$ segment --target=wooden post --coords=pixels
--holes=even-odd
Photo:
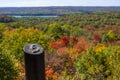
[[[23,52],[24,50],[25,62],[25,71],[26,73],[25,72],[26,76],[26,80],[45,80],[45,65],[44,54],[44,50],[42,46],[37,44],[29,44],[25,46],[24,45]]]

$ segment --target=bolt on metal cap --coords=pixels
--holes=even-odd
[[[42,46],[37,44],[29,44],[25,46],[24,46],[23,50],[25,53],[34,55],[41,54],[45,51],[44,50]]]

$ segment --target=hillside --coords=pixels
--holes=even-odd
[[[60,6],[62,7],[58,6],[52,6],[50,7],[0,7],[0,15],[47,15],[45,14],[50,15],[54,15],[52,14],[57,15],[55,14],[59,15],[64,14],[79,13],[89,13],[104,12],[120,12],[120,6],[116,7],[118,6],[114,7],[110,6],[112,7],[91,7],[87,6],[89,7],[77,6]]]

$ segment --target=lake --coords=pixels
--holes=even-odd
[[[16,15],[18,16],[14,15],[11,17],[20,18],[24,18],[29,17],[33,17],[46,18],[54,18],[59,16],[56,15],[47,15],[35,16],[26,16]]]

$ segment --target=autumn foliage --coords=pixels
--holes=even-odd
[[[46,80],[120,80],[120,47],[120,14],[118,13],[94,13],[92,14],[80,14],[64,15],[57,18],[22,18],[18,19],[17,18],[15,22],[5,23],[0,23],[0,58],[1,62],[0,71],[0,80],[10,80],[8,79],[14,80],[12,79],[19,80],[25,80],[24,59],[23,46],[30,43],[34,43],[39,44],[43,46],[45,50],[45,66]]]

